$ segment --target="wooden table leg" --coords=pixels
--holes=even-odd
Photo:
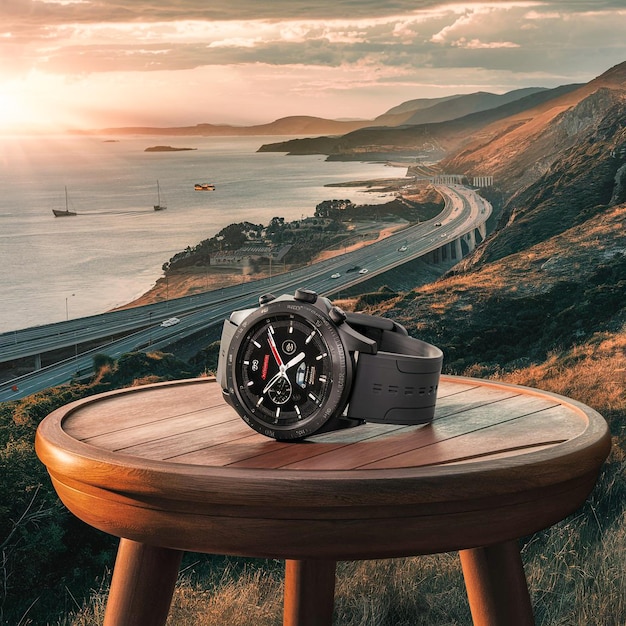
[[[146,545],[122,538],[120,541],[104,618],[104,626],[163,626],[166,622],[183,552],[175,550]]]
[[[510,541],[492,546],[459,551],[473,621],[475,626],[531,626],[535,624],[522,562],[517,541]]]
[[[331,626],[333,618],[336,561],[324,560],[286,560],[285,567],[284,611],[283,626]]]

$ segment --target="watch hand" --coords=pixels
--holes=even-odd
[[[263,390],[262,394],[264,394],[280,379],[284,377],[287,378],[284,374],[281,369],[281,371],[277,372],[268,382]]]
[[[268,329],[268,342],[272,353],[279,367],[283,367],[283,363],[279,353],[273,337],[272,332]]]
[[[268,382],[262,392],[264,395],[280,378],[284,378],[288,380],[288,378],[285,372],[290,368],[296,365],[304,359],[306,353],[301,352],[290,360],[287,364],[282,364],[279,366],[279,370]]]
[[[296,365],[301,361],[303,360],[305,356],[305,352],[301,352],[285,364],[283,372],[284,371],[285,371]]]

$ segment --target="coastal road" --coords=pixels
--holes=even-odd
[[[435,250],[483,224],[491,213],[491,205],[472,190],[461,186],[437,186],[445,201],[443,211],[435,218],[399,231],[369,245],[287,273],[205,293],[53,324],[0,334],[0,362],[63,348],[70,351],[75,348],[73,356],[0,385],[0,401],[18,399],[45,388],[66,382],[77,376],[92,372],[93,356],[100,353],[116,358],[125,353],[137,350],[158,350],[212,325],[220,324],[234,309],[257,307],[259,295],[270,292],[277,294],[294,292],[299,286],[312,289],[323,295],[331,295]],[[90,351],[77,353],[79,344],[117,335],[124,335]],[[180,318],[178,325],[162,327],[161,322],[173,316]]]

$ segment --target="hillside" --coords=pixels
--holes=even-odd
[[[283,117],[268,123],[248,126],[236,126],[225,124],[200,123],[194,126],[174,127],[120,127],[99,129],[92,132],[103,135],[147,134],[153,135],[196,136],[258,136],[325,135],[339,136],[362,128],[374,126],[392,126],[450,120],[469,113],[494,108],[506,102],[512,102],[532,93],[543,91],[539,88],[527,88],[500,94],[479,92],[473,94],[448,96],[443,98],[417,99],[405,102],[378,116],[373,120],[336,120],[303,115]]]
[[[259,151],[286,152],[290,154],[326,154],[331,159],[337,160],[355,158],[391,158],[395,155],[410,155],[414,157],[420,154],[429,154],[431,159],[440,158],[466,145],[484,128],[494,123],[542,106],[576,89],[579,85],[567,85],[530,94],[505,104],[453,119],[434,123],[405,124],[396,127],[380,126],[368,126],[338,137],[321,137],[291,140],[263,145]],[[436,106],[443,107],[450,106],[450,100]],[[453,115],[455,111],[449,111],[448,115]]]
[[[450,172],[467,173],[474,175],[493,175],[501,189],[513,192],[535,181],[548,170],[555,159],[582,142],[594,142],[594,132],[604,139],[605,132],[596,128],[605,123],[610,124],[623,114],[623,101],[626,94],[626,62],[611,69],[588,83],[541,104],[489,124],[461,150],[448,156],[441,163],[443,169]]]
[[[481,248],[459,266],[459,270],[498,259],[531,246],[605,211],[609,207],[626,201],[626,87],[598,79],[583,88],[569,94],[567,100],[571,106],[565,107],[564,98],[552,109],[536,115],[522,126],[508,133],[500,134],[473,153],[465,150],[441,163],[444,170],[470,174],[487,173],[494,175],[497,186],[506,194],[499,227]]]
[[[391,299],[376,308],[376,313],[391,317],[406,325],[411,334],[434,342],[444,350],[446,372],[461,373],[479,362],[484,373],[508,370],[543,361],[556,351],[565,351],[588,341],[598,341],[607,336],[623,334],[626,314],[626,204],[619,204],[540,243],[520,250],[501,259],[464,272],[453,272],[432,283]]]

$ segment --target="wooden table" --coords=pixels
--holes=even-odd
[[[556,523],[581,506],[591,491],[610,448],[610,436],[604,419],[590,408],[563,397],[531,389],[473,379],[442,376],[434,423],[423,426],[366,425],[296,443],[278,443],[252,431],[222,399],[217,383],[207,378],[132,388],[83,399],[52,412],[39,426],[35,447],[62,501],[76,516],[96,528],[121,538],[106,611],[105,626],[151,626],[165,623],[183,551],[286,559],[284,626],[315,626],[332,624],[336,561],[397,557],[459,550],[474,624],[486,625],[533,624],[533,617],[517,539]]]

